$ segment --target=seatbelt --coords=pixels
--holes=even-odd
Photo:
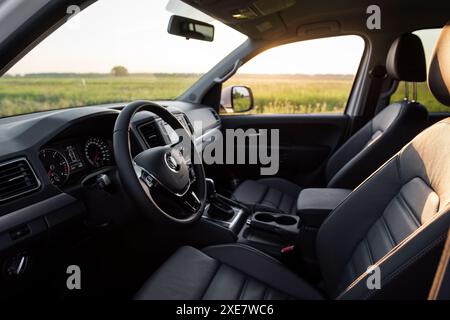
[[[353,118],[349,132],[349,136],[353,135],[356,132],[368,122],[375,115],[380,98],[383,85],[387,76],[387,71],[385,67],[381,65],[379,65],[372,68],[369,72],[370,82],[369,89],[365,105],[362,115]]]
[[[449,230],[446,242],[440,260],[431,289],[427,300],[450,300],[450,265],[449,267],[450,259],[450,228]]]
[[[384,82],[387,77],[387,71],[385,66],[379,65],[371,69],[369,73],[370,79],[371,77],[371,82],[368,95],[366,102],[366,106],[363,113],[363,125],[373,118],[376,112],[377,108]]]

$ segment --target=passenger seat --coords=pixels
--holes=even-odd
[[[326,164],[325,172],[327,187],[353,189],[363,181],[414,137],[427,127],[428,113],[424,106],[416,102],[405,99],[405,100],[391,104],[385,108],[356,133],[333,154]],[[296,214],[296,201],[302,187],[284,179],[274,177],[257,180],[245,180],[233,193],[234,199],[249,206],[255,210],[266,210],[291,214]],[[420,38],[412,34],[404,34],[395,40],[391,46],[387,57],[386,68],[389,77],[398,81],[415,82],[426,82],[426,64],[424,50]]]

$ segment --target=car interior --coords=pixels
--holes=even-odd
[[[369,29],[367,23],[369,1],[285,0],[181,0],[184,4],[243,34],[247,40],[235,48],[176,99],[130,99],[125,95],[121,102],[51,109],[0,117],[0,299],[77,299],[104,298],[144,300],[425,300],[436,287],[436,277],[446,271],[442,264],[450,226],[450,110],[435,112],[428,107],[429,99],[450,108],[450,10],[445,1],[376,1],[382,13],[381,29]],[[227,81],[248,63],[269,50],[293,43],[355,34],[364,40],[363,54],[343,113],[284,114],[251,114],[258,96],[249,84],[226,86]],[[98,1],[37,0],[32,3],[4,0],[0,2],[0,68],[2,76],[71,19],[67,8],[74,4],[81,8],[80,16]],[[240,152],[248,154],[255,145],[249,137],[237,143],[227,134],[228,130],[256,130],[255,137],[268,130],[279,130],[279,146],[270,152],[279,152],[279,171],[273,175],[261,175],[262,163],[205,163],[201,155],[213,145],[232,145],[233,157]],[[210,24],[173,15],[167,32],[207,44],[215,35],[183,30],[183,23],[209,28]],[[75,265],[81,269],[81,290],[70,290],[66,285],[68,266]],[[439,35],[430,52],[416,30],[439,29]],[[381,287],[374,290],[368,286],[374,266],[381,272]],[[236,96],[247,97],[249,106],[240,113]],[[8,107],[1,94],[10,88],[0,81],[0,109]],[[420,95],[419,85],[428,86],[431,98]],[[136,43],[132,49],[136,51],[144,44]],[[158,50],[158,42],[152,42],[153,50]],[[402,98],[393,99],[397,90]]]

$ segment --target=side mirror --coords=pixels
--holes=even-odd
[[[226,88],[222,91],[221,100],[221,105],[225,112],[226,113],[241,113],[251,111],[254,107],[254,100],[252,91],[249,87],[243,86],[232,86]]]
[[[214,26],[207,23],[183,17],[175,15],[173,15],[169,22],[168,29],[168,33],[171,34],[184,37],[187,39],[194,39],[211,42],[214,38]]]

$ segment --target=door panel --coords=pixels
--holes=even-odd
[[[279,172],[275,176],[286,178],[301,185],[324,185],[322,172],[326,161],[342,140],[346,131],[348,122],[348,116],[343,114],[322,115],[235,115],[222,117],[222,129],[226,138],[225,129],[256,129],[279,129],[279,160]],[[261,164],[252,165],[246,164],[244,165],[226,165],[215,168],[216,179],[225,180],[232,178],[241,180],[261,178],[260,172]],[[247,139],[244,146],[235,145],[235,155],[238,149],[248,151],[249,145]]]

